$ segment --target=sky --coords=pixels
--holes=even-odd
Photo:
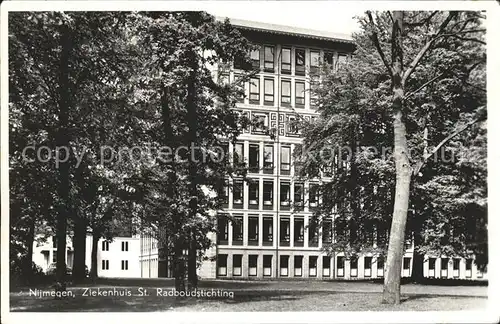
[[[333,32],[343,34],[350,34],[358,29],[358,24],[354,16],[363,14],[365,8],[345,3],[337,3],[334,1],[271,1],[241,1],[233,2],[218,1],[207,3],[200,2],[201,9],[206,11],[213,15],[218,16],[291,26]]]

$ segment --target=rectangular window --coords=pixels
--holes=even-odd
[[[259,184],[258,180],[249,180],[252,182],[249,182],[249,199],[248,203],[249,205],[258,206],[259,202]]]
[[[258,245],[259,235],[259,218],[257,217],[249,217],[248,220],[248,235],[249,245]]]
[[[257,275],[258,255],[249,255],[249,276],[257,276]]]
[[[243,239],[243,217],[239,216],[238,217],[234,217],[234,219],[232,223],[233,233],[233,244],[236,245],[242,245]]]
[[[268,246],[272,245],[273,239],[273,218],[271,217],[264,217],[263,220],[263,245]]]
[[[343,66],[347,63],[347,55],[345,54],[339,54],[338,57],[337,61],[337,65],[336,67],[337,69]]]
[[[109,260],[102,260],[102,270],[109,270]]]
[[[244,102],[245,94],[245,83],[240,75],[236,74],[234,74],[234,84],[236,89],[238,93],[237,94],[238,101],[239,103],[243,103]]]
[[[318,72],[320,64],[320,52],[318,51],[311,51],[310,54],[310,72],[313,74]]]
[[[256,133],[260,134],[266,132],[269,126],[268,121],[269,115],[265,113],[253,113],[252,116],[254,125],[255,125],[253,128],[253,132]]]
[[[448,276],[448,267],[449,259],[447,258],[441,258],[441,277],[447,278]]]
[[[128,260],[122,260],[121,263],[121,270],[128,270]]]
[[[323,221],[322,228],[322,242],[326,244],[332,243],[333,230],[332,229],[332,221],[331,219],[327,219]]]
[[[436,258],[429,258],[429,270],[435,270],[436,260]]]
[[[460,275],[460,259],[458,258],[454,258],[453,261],[453,276],[454,278],[458,278]]]
[[[302,218],[294,218],[294,246],[304,246],[304,219]]]
[[[323,277],[330,277],[331,261],[331,257],[329,256],[324,256],[322,257]]]
[[[337,256],[337,261],[336,259],[337,267],[337,277],[344,277],[345,259],[343,256]]]
[[[305,50],[303,49],[296,49],[295,52],[295,74],[298,75],[304,76],[305,74]]]
[[[309,187],[309,206],[312,207],[317,207],[318,203],[318,185],[316,184],[311,184]]]
[[[300,277],[302,276],[303,260],[303,256],[294,256],[294,276],[296,277]]]
[[[404,258],[403,259],[403,269],[408,270],[410,269],[411,258],[406,257]]]
[[[316,277],[317,275],[317,256],[309,256],[309,277]]]
[[[371,277],[371,273],[372,257],[364,257],[364,277]]]
[[[290,244],[290,219],[288,218],[284,217],[280,218],[280,245],[283,246],[289,246]]]
[[[243,203],[243,182],[241,181],[235,181],[233,185],[233,204],[235,204],[239,205]]]
[[[218,244],[225,245],[229,244],[228,243],[229,228],[229,224],[228,220],[225,216],[221,215],[219,215],[217,221],[218,233],[217,238],[218,240]]]
[[[283,206],[289,206],[290,204],[290,183],[288,182],[281,182],[280,187],[280,205]]]
[[[258,144],[250,144],[249,147],[249,171],[251,172],[258,173],[259,171],[259,161],[260,149]]]
[[[229,202],[229,185],[228,180],[224,180],[219,190],[218,194],[220,198],[222,204],[227,205]]]
[[[280,258],[280,276],[288,276],[288,270],[289,264],[288,266],[289,256],[287,255],[281,255]]]
[[[357,277],[358,275],[358,258],[353,256],[352,256],[350,260],[350,276],[353,277]]]
[[[325,61],[328,65],[333,66],[333,58],[334,56],[332,52],[324,52],[324,63]]]
[[[291,72],[291,49],[289,48],[282,48],[281,51],[281,65],[282,73],[285,74],[290,74]]]
[[[274,79],[265,79],[264,82],[264,104],[267,105],[274,105]]]
[[[281,170],[283,174],[288,174],[290,173],[291,157],[291,148],[286,146],[282,146],[281,149],[281,155],[280,153],[281,161]]]
[[[274,72],[274,47],[269,46],[265,46],[264,51],[264,70],[267,72]]]
[[[380,256],[377,259],[377,277],[383,277],[384,275],[384,258]]]
[[[472,276],[472,264],[473,260],[471,259],[466,259],[466,272],[465,274],[466,278],[471,278]]]
[[[107,241],[103,241],[102,244],[102,251],[109,251],[109,242]]]
[[[239,164],[240,165],[244,163],[244,148],[243,143],[236,143],[235,145],[234,143],[233,158],[234,164],[235,166]]]
[[[260,49],[256,48],[258,49],[251,50],[250,56],[252,63],[252,68],[255,69],[260,69]]]
[[[128,251],[128,241],[122,241],[121,244],[121,250],[124,251]]]
[[[295,85],[295,103],[297,107],[303,107],[305,104],[305,83],[303,82],[296,82]]]
[[[285,105],[290,105],[291,103],[291,81],[287,80],[282,80],[281,83],[281,103]]]
[[[259,104],[260,102],[260,78],[251,78],[250,81],[250,95],[249,97],[250,103],[255,104]]]
[[[272,255],[264,255],[263,258],[263,264],[264,276],[271,276],[272,266]]]
[[[319,238],[318,224],[316,222],[312,222],[310,217],[310,220],[308,228],[309,243],[309,247],[316,247],[318,246]]]
[[[274,146],[272,145],[265,145],[264,148],[264,171],[271,171],[272,173],[274,166]]]
[[[53,248],[57,248],[57,239],[58,238],[54,237],[52,239],[52,246]]]
[[[264,206],[272,206],[273,204],[273,190],[274,186],[272,181],[264,181],[263,186],[263,200]]]
[[[233,276],[241,276],[242,274],[242,255],[234,254],[233,257]]]
[[[295,207],[299,209],[303,208],[304,202],[304,185],[301,183],[295,183],[294,186],[294,203]]]
[[[227,274],[227,261],[228,255],[226,254],[219,254],[217,257],[218,271],[218,275],[221,276],[226,276]]]

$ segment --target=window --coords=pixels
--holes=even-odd
[[[264,70],[267,72],[274,72],[274,47],[269,46],[265,46],[264,51]]]
[[[272,181],[264,181],[263,186],[263,198],[264,206],[272,206],[273,204],[273,188],[274,186]]]
[[[263,220],[263,245],[267,246],[272,245],[273,239],[273,218],[271,217],[264,217]]]
[[[358,258],[353,256],[350,260],[350,273],[351,277],[357,277],[358,275]]]
[[[364,276],[367,277],[371,277],[371,273],[372,257],[364,257]]]
[[[241,276],[242,274],[242,255],[234,254],[233,257],[233,275],[236,276]]]
[[[57,248],[57,239],[58,238],[54,237],[52,239],[52,246],[53,248]]]
[[[233,244],[237,245],[241,245],[243,240],[243,218],[240,216],[236,217],[234,217],[234,219],[232,223],[233,231]]]
[[[121,244],[121,251],[128,251],[128,241],[122,241]]]
[[[290,244],[290,219],[288,218],[282,217],[280,220],[280,245],[287,246],[291,245]]]
[[[258,144],[250,144],[249,147],[249,171],[251,172],[258,173],[259,171],[259,155],[260,151],[259,146]]]
[[[291,81],[287,80],[282,80],[281,83],[281,103],[285,105],[290,105],[291,103]]]
[[[337,267],[337,277],[343,277],[344,275],[345,262],[345,258],[342,256],[337,256],[337,261],[336,259]]]
[[[458,258],[454,258],[453,261],[453,277],[458,278],[460,275],[460,270],[459,272],[460,266],[460,259]]]
[[[248,235],[249,245],[258,245],[259,235],[259,218],[257,217],[249,217],[248,220]]]
[[[235,165],[244,163],[244,148],[243,143],[238,143],[234,144],[233,156],[233,160]]]
[[[263,258],[263,264],[264,276],[271,276],[272,262],[272,255],[264,255]]]
[[[377,259],[377,277],[383,277],[384,275],[384,258],[380,256]]]
[[[345,54],[340,54],[338,55],[337,64],[337,69],[346,64],[347,62],[347,55]]]
[[[221,276],[226,276],[227,274],[227,261],[228,255],[226,254],[219,254],[217,257],[218,271],[218,275]]]
[[[252,63],[252,68],[255,69],[260,69],[260,49],[257,48],[257,49],[252,50],[250,54],[251,59]]]
[[[239,205],[243,203],[243,182],[241,181],[235,181],[233,187],[233,204],[235,204]]]
[[[280,205],[283,206],[289,206],[290,204],[290,183],[288,182],[281,182],[280,187]]]
[[[312,219],[311,218],[308,229],[309,233],[308,232],[309,238],[309,246],[312,247],[317,247],[318,245],[319,240],[318,238],[319,234],[318,229],[318,225],[317,223],[312,221]]]
[[[301,183],[295,183],[294,186],[294,203],[295,207],[299,208],[299,209],[303,207],[304,197],[304,185]]]
[[[305,75],[305,50],[303,49],[296,49],[295,52],[295,74],[298,75]]]
[[[448,267],[449,259],[447,258],[441,258],[441,277],[448,277]]]
[[[312,207],[316,207],[318,204],[318,185],[316,184],[311,184],[309,187],[309,206]]]
[[[281,166],[280,168],[283,174],[289,174],[290,170],[291,160],[291,148],[286,146],[282,146],[281,149]]]
[[[291,49],[289,48],[282,48],[281,51],[281,65],[282,73],[286,74],[290,74],[291,72]]]
[[[436,258],[429,258],[429,270],[435,270],[436,260]]]
[[[333,234],[332,227],[332,220],[328,219],[323,221],[322,230],[322,242],[326,244],[331,243],[332,243],[332,232]]]
[[[268,127],[268,114],[262,113],[254,113],[252,114],[253,118],[253,122],[255,123],[254,130],[253,128],[254,133],[265,133]]]
[[[245,94],[245,84],[242,79],[240,75],[236,74],[234,76],[234,82],[236,89],[238,92],[238,102],[242,103],[244,102]]]
[[[286,135],[298,135],[299,133],[298,122],[297,124],[296,117],[294,116],[288,116],[288,124],[287,122],[288,134]]]
[[[302,276],[303,258],[303,256],[294,256],[294,276],[298,277]]]
[[[257,276],[257,269],[258,259],[258,255],[249,255],[249,276]]]
[[[316,277],[317,275],[317,256],[309,256],[309,277]]]
[[[280,258],[280,276],[288,276],[288,266],[289,256],[287,255],[281,255]]]
[[[251,205],[258,206],[259,202],[259,184],[258,180],[251,180],[251,182],[249,182],[249,202],[248,200],[249,205]]]
[[[260,79],[258,78],[251,78],[250,81],[250,95],[249,97],[250,103],[257,104],[259,104],[260,100]]]
[[[322,258],[323,276],[324,277],[330,277],[331,261],[331,257],[329,256],[323,256]]]
[[[128,260],[122,260],[121,263],[121,270],[128,270]]]
[[[474,260],[470,259],[466,259],[466,273],[465,275],[467,278],[471,278],[472,274],[472,261]]]
[[[109,242],[107,241],[102,241],[102,251],[109,251]]]
[[[218,224],[217,222],[218,230],[218,236],[217,234],[218,244],[228,245],[229,224],[228,220],[224,215],[223,217],[222,215],[218,217]]]
[[[229,202],[229,187],[228,180],[224,180],[224,181],[221,188],[219,190],[219,196],[222,204],[227,205]]]
[[[271,171],[272,173],[274,166],[274,147],[271,145],[266,145],[264,148],[264,171]]]
[[[294,218],[294,246],[303,246],[304,244],[304,219],[302,218]]]
[[[324,52],[324,62],[325,62],[331,66],[333,66],[333,58],[334,56],[332,52]]]
[[[109,270],[109,260],[103,260],[101,261],[102,265],[102,270]]]
[[[318,51],[311,51],[310,54],[310,72],[313,73],[317,73],[320,65],[320,52]]]
[[[310,92],[310,105],[311,107],[315,106],[314,107],[318,105],[318,98],[319,100],[317,93],[319,86],[319,76],[315,75],[316,76],[311,76],[310,87],[309,94]],[[313,120],[310,121],[313,122]]]
[[[272,79],[265,79],[264,82],[264,104],[267,105],[274,105],[274,80]]]
[[[52,261],[53,263],[57,262],[57,254],[58,253],[54,252],[52,254]]]
[[[295,102],[296,106],[300,107],[305,105],[305,83],[303,82],[296,82],[295,85]]]

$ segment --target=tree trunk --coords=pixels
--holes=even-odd
[[[70,190],[69,171],[69,162],[61,162],[58,168],[58,195],[60,200],[58,208],[56,223],[57,251],[56,276],[56,291],[64,291],[66,288],[66,250],[67,220],[70,208],[69,195]],[[71,45],[71,38],[69,34],[69,27],[64,24],[61,28],[61,36],[60,40],[61,50],[59,74],[59,110],[58,114],[59,122],[59,127],[56,140],[56,145],[69,150],[69,139],[67,130],[68,126],[70,103],[70,96],[69,91],[70,87],[69,80],[69,60]],[[59,156],[59,158],[69,160],[67,156],[63,157]]]
[[[174,263],[173,272],[175,287],[176,291],[184,291],[186,290],[185,279],[185,261],[183,257],[182,250],[182,246],[179,241],[175,245],[173,263]]]
[[[188,82],[187,89],[187,109],[188,131],[188,142],[191,147],[197,144],[197,131],[196,82],[196,76],[198,68],[198,65],[196,53],[191,52],[190,57],[192,68]],[[198,281],[197,274],[197,248],[196,237],[194,228],[191,228],[189,237],[188,256],[188,280],[190,289],[196,289]],[[194,221],[197,215],[198,202],[197,199],[197,166],[191,155],[189,159],[189,176],[190,180],[189,185],[190,198],[189,207],[190,219]]]
[[[23,276],[29,284],[33,281],[33,264],[32,266],[33,260],[33,249],[35,234],[35,218],[31,216],[31,221],[30,226],[28,230],[27,241],[26,240],[27,250],[27,254],[25,258]]]
[[[383,291],[383,303],[396,304],[400,304],[400,288],[402,261],[404,250],[405,231],[407,219],[410,191],[412,168],[410,164],[408,148],[406,136],[406,126],[404,121],[403,110],[404,86],[402,77],[403,75],[403,45],[402,41],[403,15],[403,11],[396,11],[392,13],[393,18],[392,39],[393,99],[392,103],[394,136],[394,155],[396,171],[396,184],[393,214],[389,242],[387,260],[387,266],[385,270],[384,286]]]
[[[91,272],[90,276],[94,282],[98,277],[98,266],[97,257],[98,245],[100,237],[100,235],[97,231],[93,230],[92,244],[91,261]]]
[[[82,282],[85,278],[85,264],[86,246],[87,224],[85,220],[79,217],[75,221],[73,243],[74,251],[73,270],[72,268],[73,280],[76,282]]]

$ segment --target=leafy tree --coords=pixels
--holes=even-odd
[[[334,73],[327,73],[318,89],[321,118],[317,124],[304,127],[305,138],[304,143],[308,158],[304,162],[304,176],[313,177],[321,170],[328,172],[334,168],[332,181],[322,186],[323,204],[316,214],[318,222],[336,213],[335,228],[338,240],[329,249],[352,253],[375,252],[384,254],[387,250],[387,264],[384,287],[384,302],[399,303],[401,266],[405,240],[415,234],[415,262],[422,264],[424,252],[466,255],[472,246],[475,253],[486,247],[484,241],[477,245],[477,234],[471,234],[468,227],[461,224],[485,218],[485,203],[484,129],[479,122],[485,119],[484,63],[485,55],[480,12],[412,12],[368,13],[360,19],[362,31],[354,36],[358,47],[349,65]],[[466,158],[466,150],[475,152],[472,159]],[[457,218],[451,222],[449,213],[454,211]],[[443,229],[443,223],[454,225],[447,230]],[[389,241],[384,233],[391,227]],[[479,232],[486,230],[483,221]],[[336,152],[329,153],[331,147],[337,148]],[[378,230],[375,238],[372,234],[374,228]],[[377,248],[373,247],[373,240],[377,240]],[[458,244],[462,236],[469,236]],[[409,227],[405,226],[409,215]]]

